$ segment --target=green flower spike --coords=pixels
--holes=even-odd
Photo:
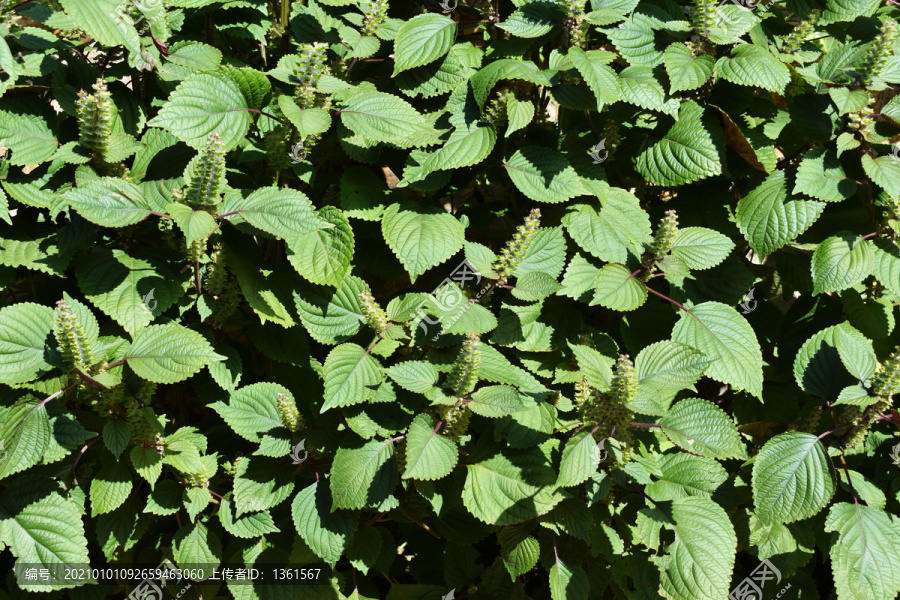
[[[536,208],[532,210],[522,225],[518,226],[516,231],[512,238],[501,252],[499,259],[494,263],[493,268],[499,279],[499,284],[505,284],[510,276],[514,274],[516,269],[524,258],[533,242],[540,225],[540,210]]]

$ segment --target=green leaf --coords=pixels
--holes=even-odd
[[[331,126],[331,116],[329,112],[321,108],[300,108],[291,96],[283,95],[278,98],[278,105],[286,118],[296,127],[301,139],[325,133]]]
[[[103,428],[103,439],[106,446],[118,461],[127,446],[130,438],[131,433],[130,428],[127,422],[115,419],[106,421]]]
[[[694,348],[671,340],[665,340],[648,345],[642,349],[635,360],[635,368],[639,384],[632,404],[638,412],[657,416],[665,414],[670,403],[678,391],[692,387],[700,378],[712,360]]]
[[[623,70],[619,75],[621,86],[621,97],[623,101],[646,109],[659,111],[672,115],[677,114],[679,109],[679,100],[671,98],[666,101],[664,89],[653,75],[653,70],[650,66],[642,65],[633,65]]]
[[[752,248],[762,257],[766,256],[777,250],[804,232],[819,218],[825,206],[822,202],[788,199],[788,189],[784,171],[775,171],[768,176],[766,180],[738,202],[736,217],[741,230]]]
[[[452,215],[441,209],[425,204],[404,201],[388,207],[382,220],[382,231],[385,241],[406,269],[413,282],[423,273],[446,260],[462,248],[464,239],[464,230],[462,224]]]
[[[270,458],[255,456],[245,456],[241,460],[236,471],[234,481],[234,495],[236,514],[236,518],[244,514],[266,510],[279,504],[289,497],[294,488],[294,478],[291,472],[293,469],[290,464],[286,466]]]
[[[288,432],[282,421],[278,407],[278,393],[284,394],[292,400],[294,395],[286,388],[278,384],[262,382],[243,387],[232,394],[227,405],[221,402],[212,403],[208,406],[218,412],[233,431],[245,439],[260,444],[266,437],[279,438]],[[284,439],[284,451],[276,456],[286,456],[290,450],[287,439]]]
[[[894,598],[900,591],[900,572],[894,567],[900,560],[900,525],[896,516],[864,505],[845,503],[838,503],[832,506],[825,523],[825,531],[834,532],[830,555],[836,590],[839,598]]]
[[[0,382],[11,384],[32,381],[52,370],[52,366],[46,361],[46,353],[53,341],[54,311],[48,307],[26,302],[17,304],[0,309]]]
[[[716,63],[715,67],[718,75],[727,81],[740,85],[762,88],[775,93],[783,94],[791,78],[789,70],[782,62],[763,47],[752,44],[741,44],[734,47],[730,57],[721,57]]]
[[[712,458],[745,458],[746,454],[739,432],[730,417],[720,408],[711,402],[696,398],[685,398],[677,403],[666,416],[659,420],[662,430],[670,440],[685,451]]]
[[[161,475],[162,471],[162,458],[155,447],[134,446],[130,453],[130,458],[133,466],[138,474],[150,484],[151,490],[155,489],[157,481]],[[148,508],[151,503],[148,502]]]
[[[503,165],[517,189],[532,200],[549,203],[560,203],[585,193],[576,173],[563,155],[551,149],[537,146],[527,146],[520,149],[508,160]]]
[[[678,120],[657,143],[638,154],[636,164],[637,171],[646,179],[654,184],[666,186],[682,185],[720,174],[722,170],[722,156],[724,152],[724,141],[720,128],[704,115],[704,108],[692,101],[682,103],[678,116]]]
[[[658,563],[661,573],[659,593],[672,600],[719,600],[726,597],[729,591],[737,546],[737,539],[732,525],[724,509],[710,499],[700,496],[673,499],[669,513],[674,525],[657,509],[642,509],[641,513],[651,514],[653,519],[675,530],[675,541],[669,546],[667,555]]]
[[[838,347],[839,339],[845,339],[840,333],[841,326],[832,326],[818,332],[804,342],[796,356],[793,367],[795,379],[800,388],[812,396],[828,400],[835,400],[844,388],[854,384],[854,378],[844,365]]]
[[[597,111],[602,110],[604,105],[612,104],[619,99],[621,92],[621,86],[615,71],[607,65],[614,56],[608,51],[584,51],[574,45],[569,49],[568,57],[589,86],[597,99]]]
[[[0,145],[13,150],[8,162],[14,166],[22,166],[38,164],[45,162],[58,150],[59,144],[56,140],[56,135],[49,126],[47,117],[33,108],[15,105],[11,109],[0,110]]]
[[[160,482],[149,495],[147,501],[147,505],[142,512],[163,516],[177,513],[182,508],[181,499],[184,487],[174,480],[165,480]]]
[[[452,170],[480,163],[488,156],[494,147],[497,135],[496,130],[491,126],[483,126],[479,124],[474,124],[469,127],[462,127],[455,129],[443,147],[431,154],[421,167],[426,172],[442,170]]]
[[[560,14],[555,7],[537,3],[532,3],[515,10],[506,20],[496,26],[506,31],[514,36],[527,39],[540,37],[550,32],[560,20]]]
[[[599,273],[600,269],[594,265],[580,253],[576,253],[572,258],[569,264],[566,268],[561,284],[561,289],[558,294],[581,300],[586,302],[589,297],[587,292],[592,291],[596,284],[596,279]]]
[[[761,399],[763,378],[762,371],[762,354],[754,330],[742,315],[731,307],[717,302],[705,302],[690,309],[692,314],[684,313],[673,329],[672,339],[697,349],[708,357],[717,359],[707,367],[706,375],[716,380],[749,392]]]
[[[412,392],[423,394],[427,393],[434,387],[438,380],[439,375],[437,369],[429,362],[412,360],[399,363],[385,370],[388,376],[402,388]]]
[[[511,292],[513,296],[525,301],[537,301],[542,299],[557,292],[561,287],[554,277],[546,273],[538,271],[528,271],[518,278]]]
[[[599,304],[613,310],[622,312],[635,310],[645,303],[648,295],[646,286],[632,275],[627,268],[619,264],[609,264],[601,268],[596,278],[596,289],[594,297],[590,305]]]
[[[612,373],[611,366],[614,364],[615,360],[604,355],[589,346],[568,343],[572,350],[580,370],[590,386],[598,390],[603,391],[609,389],[612,379]]]
[[[129,21],[118,20],[119,16],[118,8],[120,4],[117,0],[62,0],[61,5],[66,14],[71,18],[86,32],[94,39],[106,46],[115,46],[123,44],[123,35]],[[133,25],[131,25],[131,34],[135,34]]]
[[[660,21],[651,16],[637,11],[630,18],[625,20],[616,28],[610,28],[602,30],[610,39],[622,56],[631,64],[637,64],[655,66],[661,63],[663,59],[663,52],[659,50],[655,38],[654,31],[659,28]]]
[[[534,537],[521,535],[520,529],[512,527],[508,527],[500,530],[497,537],[501,547],[501,554],[504,565],[513,580],[534,568],[539,558],[540,552],[540,545]]]
[[[292,292],[291,285],[296,279],[291,277],[292,268],[285,264],[265,263],[261,246],[254,238],[227,230],[226,235],[234,233],[225,247],[225,263],[230,271],[235,275],[240,286],[240,292],[263,324],[270,321],[287,329],[295,324],[289,306]]]
[[[332,511],[339,509],[360,509],[369,505],[378,505],[390,496],[397,483],[397,462],[394,456],[394,440],[381,440],[373,439],[359,449],[338,448],[330,472],[330,486],[333,500]]]
[[[834,333],[834,341],[842,363],[849,373],[855,377],[860,383],[866,383],[875,372],[877,365],[877,361],[871,341],[848,323],[844,322],[837,326]]]
[[[875,183],[886,191],[895,198],[900,198],[900,160],[892,156],[883,156],[873,159],[868,153],[862,156],[862,165],[866,173]]]
[[[859,283],[871,273],[874,256],[871,244],[866,240],[854,235],[832,236],[828,238],[818,246],[813,254],[811,265],[811,274],[814,286],[813,294],[845,290]]]
[[[547,513],[564,498],[555,486],[556,474],[544,455],[537,448],[527,451],[500,453],[478,463],[467,465],[468,472],[462,495],[464,504],[471,514],[484,523],[498,525],[507,525],[534,518]]]
[[[600,450],[590,431],[583,431],[578,433],[569,440],[563,449],[559,475],[557,482],[558,487],[569,487],[579,485],[588,480],[597,469],[602,457]]]
[[[319,218],[309,198],[299,190],[271,187],[264,187],[255,191],[244,198],[237,196],[227,199],[222,208],[223,214],[238,213],[240,217],[252,225],[266,232],[284,239],[295,238],[322,229],[334,227],[334,225]]]
[[[701,227],[684,227],[677,231],[672,249],[672,254],[686,263],[689,268],[701,270],[711,268],[721,263],[731,252],[736,245],[726,236],[714,230]]]
[[[826,202],[838,202],[850,197],[856,192],[857,184],[855,180],[846,176],[843,168],[835,155],[823,148],[816,148],[806,153],[798,169],[793,194],[802,193]]]
[[[315,230],[295,238],[286,239],[287,258],[301,276],[314,283],[322,285],[338,286],[350,270],[355,241],[353,231],[347,218],[341,210],[330,206],[323,206],[318,212],[319,218],[333,225],[333,227]]]
[[[195,210],[183,204],[177,203],[171,203],[166,206],[166,210],[181,230],[185,237],[188,244],[208,237],[216,228],[216,222],[213,216],[205,210],[199,209]]]
[[[701,87],[711,76],[714,69],[714,61],[712,57],[704,54],[695,57],[688,46],[679,42],[674,42],[667,47],[663,56],[665,67],[669,77],[670,85],[670,93],[695,89]]]
[[[18,486],[6,488],[0,496],[0,541],[12,550],[18,568],[27,564],[59,569],[76,564],[89,564],[82,509],[76,502],[62,497],[43,482],[32,479],[23,481]],[[48,588],[24,581],[21,587],[27,590],[47,593]],[[57,584],[56,588],[75,587],[71,584]]]
[[[467,406],[473,413],[490,418],[500,418],[530,407],[523,403],[516,389],[510,386],[502,385],[486,386],[479,389],[470,396]]]
[[[878,281],[894,294],[900,295],[900,252],[894,244],[889,242],[875,240],[873,251],[873,273]]]
[[[440,479],[450,474],[458,462],[458,450],[455,443],[448,438],[437,433],[431,418],[424,414],[419,414],[413,420],[408,429],[405,450],[406,455],[405,460],[406,468],[401,477],[429,481]]]
[[[571,566],[562,561],[557,555],[554,563],[550,570],[550,592],[553,600],[588,600],[590,587],[590,583],[583,569],[577,566]]]
[[[341,112],[342,122],[348,129],[362,136],[385,142],[403,144],[409,139],[429,132],[430,128],[421,115],[409,103],[395,96],[380,92],[362,92],[352,97],[345,105]]]
[[[218,72],[211,71],[193,74],[181,83],[171,95],[157,115],[147,125],[163,128],[188,145],[199,150],[205,149],[209,133],[217,132],[226,150],[234,148],[246,136],[251,120],[246,98],[237,83],[225,74]]]
[[[122,250],[103,251],[90,254],[76,270],[76,276],[82,292],[91,303],[118,323],[130,334],[134,335],[152,322],[154,318],[172,306],[184,292],[181,282],[184,278],[172,272],[161,260],[150,259],[146,260],[130,256]]]
[[[530,101],[526,100],[519,100],[514,97],[510,97],[507,102],[507,111],[508,125],[504,137],[508,137],[513,133],[524,128],[532,122],[535,116],[536,109]]]
[[[323,405],[320,412],[324,412],[332,408],[355,405],[369,400],[374,394],[377,387],[383,379],[382,368],[378,361],[358,345],[347,343],[336,347],[329,354],[324,365],[325,392]]]
[[[396,76],[400,72],[430,63],[444,55],[450,50],[456,36],[456,22],[445,16],[434,14],[422,14],[414,17],[402,25],[398,31],[394,44],[394,71],[392,76]]]
[[[644,244],[649,244],[651,237],[651,229],[649,216],[640,206],[639,201],[634,195],[620,188],[610,188],[606,199],[600,199],[601,208],[597,208],[596,202],[571,204],[563,218],[563,224],[571,237],[585,251],[605,262],[627,263],[629,255],[642,256]]]
[[[692,496],[711,498],[728,479],[728,474],[724,467],[711,458],[699,457],[684,453],[662,455],[658,460],[660,473],[658,481],[652,483],[645,488],[647,494],[657,502],[664,502]]]
[[[212,569],[219,565],[222,554],[221,541],[200,521],[181,527],[174,537],[172,543],[173,557],[179,566],[196,565],[200,564],[207,565]]]
[[[133,489],[133,484],[130,472],[125,461],[107,463],[91,480],[90,489],[91,517],[111,512],[120,506],[127,500]]]
[[[208,341],[200,334],[185,327],[174,324],[149,326],[136,335],[133,343],[127,351],[127,360],[129,365],[136,374],[145,379],[158,383],[176,383],[194,375],[211,362],[225,360],[225,357],[214,352]]]
[[[239,518],[235,516],[235,512],[231,494],[226,494],[221,500],[218,515],[224,529],[236,537],[247,539],[258,538],[270,533],[276,533],[280,531],[268,511],[249,514]]]
[[[768,441],[757,456],[753,467],[752,482],[754,502],[757,517],[765,522],[789,523],[811,517],[823,509],[835,493],[835,480],[830,458],[819,440],[812,434],[794,432],[777,435]]]
[[[362,280],[351,275],[346,275],[337,289],[321,288],[293,292],[294,301],[301,321],[306,329],[315,340],[325,344],[334,344],[345,341],[358,331],[364,319],[359,294],[369,288]]]
[[[39,463],[44,453],[50,445],[52,430],[45,407],[40,405],[34,397],[26,397],[26,402],[19,401],[7,410],[0,432],[0,441],[3,445],[0,449],[0,478],[6,478]]]
[[[294,525],[298,533],[314,552],[325,561],[333,565],[341,557],[358,525],[358,513],[344,510],[331,511],[332,501],[329,486],[324,481],[313,483],[296,494],[291,508]]]

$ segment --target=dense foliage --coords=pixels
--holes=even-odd
[[[900,392],[900,248],[900,155],[892,142],[900,132],[900,13],[894,0],[789,0],[777,4],[668,0],[476,0],[409,2],[378,0],[35,0],[1,2],[0,163],[0,544],[4,599],[124,597],[135,582],[108,585],[16,579],[26,566],[273,563],[326,566],[317,585],[278,586],[207,581],[169,589],[185,598],[297,599],[624,599],[721,600],[759,585],[763,597],[890,600],[900,593],[900,461],[892,394]]]

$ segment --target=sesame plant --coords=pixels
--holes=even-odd
[[[163,597],[304,600],[555,600],[894,599],[900,592],[900,417],[892,398],[900,389],[900,151],[900,46],[896,0],[795,0],[760,4],[698,0],[127,0],[0,1],[0,530],[1,600],[134,598],[135,577],[61,576],[73,567],[207,566],[186,588],[158,580]],[[315,578],[284,585],[210,578],[210,568],[234,564],[320,567]],[[54,572],[51,584],[23,576],[28,567]]]

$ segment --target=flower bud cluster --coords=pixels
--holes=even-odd
[[[568,31],[570,47],[574,47],[585,48],[587,44],[586,33],[586,29],[584,23],[584,0],[566,0],[566,16],[564,20],[564,25]]]
[[[463,400],[459,400],[451,405],[439,405],[435,407],[436,416],[444,423],[441,433],[452,440],[458,442],[461,437],[467,432],[468,426],[472,413]]]
[[[76,102],[77,118],[80,130],[80,144],[91,150],[95,157],[102,159],[104,153],[108,150],[112,134],[112,106],[111,97],[107,89],[105,81],[99,78],[93,86],[95,94],[89,94],[84,90],[79,90]]]
[[[82,326],[79,322],[73,310],[67,301],[61,300],[56,303],[54,329],[54,334],[64,361],[71,364],[72,368],[76,368],[87,374],[93,374],[91,370],[95,362],[90,343]]]
[[[473,390],[477,382],[477,377],[481,361],[481,344],[478,334],[470,333],[464,341],[458,357],[454,363],[448,379],[448,386],[458,398],[465,396]]]
[[[540,225],[540,210],[536,208],[530,212],[523,225],[518,226],[512,238],[501,252],[499,259],[493,264],[493,270],[498,276],[500,284],[505,284],[510,276],[512,276],[530,248],[533,242]]]
[[[893,55],[893,49],[897,33],[897,23],[888,19],[888,21],[883,22],[880,34],[868,52],[863,70],[864,74],[864,82],[867,86],[872,83],[873,78],[878,76],[884,68],[889,60]]]
[[[216,242],[210,255],[210,262],[207,269],[203,288],[215,297],[221,293],[228,280],[229,275],[224,263],[224,245],[220,242]]]
[[[813,9],[808,17],[799,23],[784,39],[782,47],[782,52],[786,54],[790,54],[798,51],[808,36],[812,34],[821,15],[821,10],[817,9]]]
[[[296,104],[301,108],[311,108],[317,105],[316,87],[320,78],[330,72],[327,61],[327,44],[321,43],[302,44],[298,52],[299,59],[294,69],[294,76],[298,83],[295,95]]]
[[[379,337],[383,337],[386,329],[389,323],[387,315],[368,290],[365,290],[359,294],[364,315],[367,323],[375,332]]]
[[[220,136],[217,132],[213,132],[208,135],[206,147],[195,167],[190,183],[185,190],[183,197],[193,208],[198,206],[211,207],[216,204],[220,195],[225,182],[225,154],[224,145],[221,141]]]
[[[277,403],[280,416],[282,422],[287,429],[292,432],[296,432],[300,430],[304,427],[304,421],[297,408],[294,399],[283,392],[277,393]]]
[[[367,0],[364,4],[364,20],[361,32],[362,36],[370,36],[375,34],[375,32],[387,18],[388,0]]]
[[[209,486],[209,480],[208,476],[204,473],[190,473],[184,475],[184,483],[189,487],[201,487],[205,488]]]
[[[282,128],[278,128],[266,132],[264,136],[264,144],[267,160],[272,167],[278,171],[289,169],[292,163],[284,132]]]
[[[719,4],[714,0],[694,0],[693,5],[689,10],[689,12],[694,30],[704,39],[702,40],[696,40],[692,46],[696,56],[698,51],[702,50],[703,42],[709,43],[707,39],[711,29],[716,26],[715,14]]]
[[[890,355],[880,367],[873,378],[871,387],[874,394],[881,397],[887,397],[900,390],[900,355],[900,347]]]
[[[511,95],[509,91],[502,91],[500,94],[493,98],[484,111],[483,116],[484,121],[499,127],[506,123],[507,119],[507,108],[509,99]]]
[[[864,108],[857,112],[849,113],[849,122],[850,126],[858,130],[863,136],[867,135],[874,124],[875,120],[872,116],[875,112],[875,107],[876,99],[874,95],[870,94],[868,103]]]
[[[591,390],[586,378],[582,377],[579,381],[575,383],[575,388],[574,403],[576,407],[580,409],[592,397]]]
[[[629,460],[633,453],[633,436],[630,425],[634,418],[634,413],[629,404],[636,394],[638,382],[633,363],[627,355],[621,355],[615,366],[611,388],[607,394],[602,394],[595,390],[590,390],[590,395],[581,405],[581,418],[586,427],[600,426],[599,438],[611,437],[620,442],[625,462]],[[585,382],[581,387],[588,387]]]
[[[669,253],[674,246],[674,242],[678,231],[678,221],[676,212],[673,209],[666,212],[657,229],[650,247],[650,251],[656,258],[661,257]]]

